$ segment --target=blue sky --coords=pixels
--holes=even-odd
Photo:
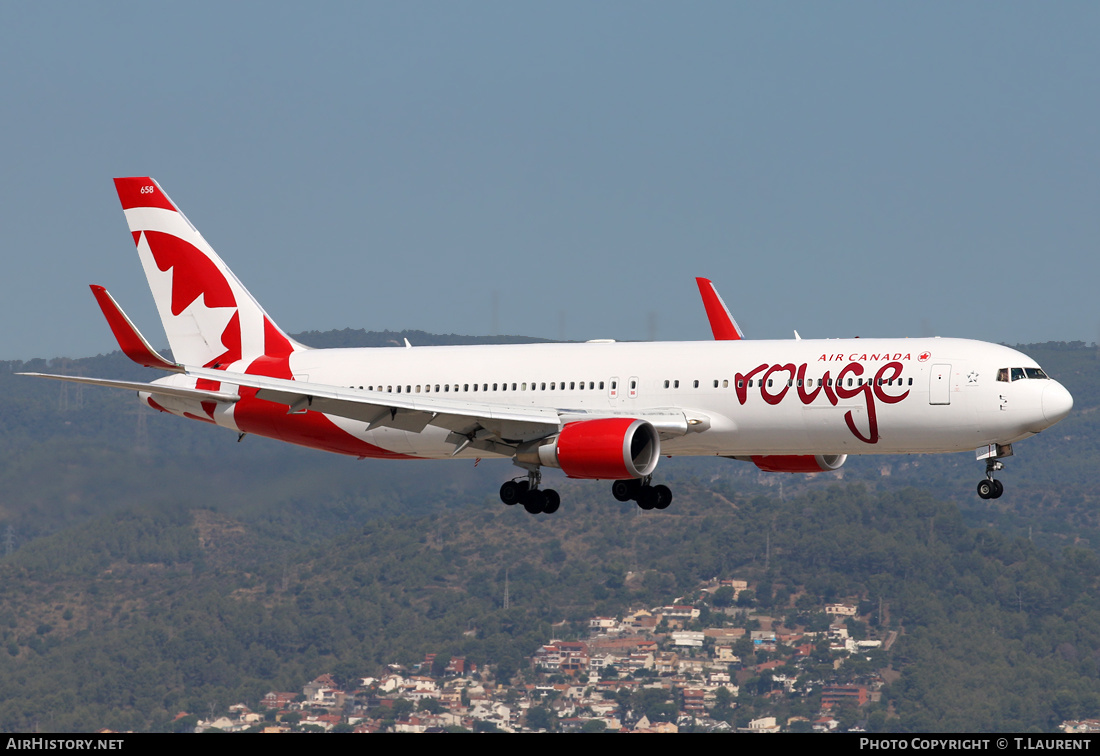
[[[692,278],[712,277],[749,337],[956,336],[1011,343],[1100,338],[1096,289],[1100,222],[1100,5],[1081,3],[319,3],[0,3],[0,130],[6,144],[0,208],[5,275],[0,276],[0,359],[91,355],[116,348],[86,284],[105,284],[156,345],[165,341],[110,179],[122,175],[154,175],[282,327],[291,332],[349,327],[481,334],[496,331],[546,337],[644,339],[698,339],[710,336]]]

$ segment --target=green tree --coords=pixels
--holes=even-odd
[[[536,706],[529,708],[526,717],[527,728],[534,730],[541,730],[552,731],[556,729],[556,718],[548,708],[541,706]]]

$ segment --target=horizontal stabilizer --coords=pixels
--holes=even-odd
[[[165,359],[155,351],[105,288],[98,285],[91,285],[90,287],[123,353],[133,361],[144,366],[174,372],[183,372],[182,367]]]
[[[31,373],[18,373],[18,375],[47,378],[62,381],[144,392],[154,395],[168,396],[203,401],[228,402],[237,402],[240,398],[238,394],[167,385],[163,384],[101,379],[79,376]]]

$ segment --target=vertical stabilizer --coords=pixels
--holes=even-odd
[[[284,357],[304,347],[292,341],[271,319],[195,228],[152,178],[146,177],[115,178],[115,184],[175,360],[180,365],[222,367],[263,356]]]

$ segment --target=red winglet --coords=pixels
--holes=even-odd
[[[715,340],[741,340],[744,335],[709,279],[697,277],[696,280],[711,327],[713,335]]]
[[[166,209],[178,212],[178,210],[156,182],[151,177],[114,178],[117,192],[124,210],[146,207]]]
[[[166,360],[151,347],[104,287],[92,284],[90,287],[120,347],[126,356],[140,365],[175,372],[182,372],[183,368]]]

